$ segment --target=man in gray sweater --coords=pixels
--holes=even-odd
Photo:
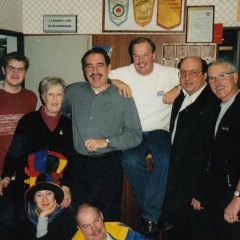
[[[75,209],[82,203],[87,202],[96,205],[104,215],[106,221],[119,221],[121,213],[121,196],[123,180],[123,171],[121,163],[122,159],[122,151],[139,145],[142,139],[142,133],[141,126],[137,110],[133,98],[126,98],[119,94],[119,90],[108,78],[108,74],[111,68],[110,59],[106,52],[101,48],[94,48],[85,53],[82,59],[82,66],[87,82],[81,82],[68,85],[62,110],[65,115],[70,115],[72,119],[73,129],[74,147],[77,153],[77,157],[74,170],[74,179],[71,191],[73,200],[72,202]]]

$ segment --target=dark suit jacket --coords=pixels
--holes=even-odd
[[[177,212],[186,210],[192,206],[190,204],[193,197],[200,201],[202,197],[202,172],[203,168],[202,159],[202,149],[204,144],[206,133],[206,124],[208,121],[208,116],[212,115],[216,109],[220,104],[220,102],[212,92],[208,84],[195,101],[179,113],[180,108],[184,99],[183,91],[175,101],[173,105],[170,126],[170,132],[172,133],[174,125],[178,112],[179,112],[174,141],[172,147],[171,151],[169,171],[165,205],[166,211]]]
[[[205,152],[206,156],[205,158],[207,162],[205,165],[208,166],[208,178],[205,185],[204,198],[211,209],[225,209],[231,201],[240,177],[240,94],[237,94],[235,100],[224,115],[219,125],[215,138],[214,137],[215,124],[217,119],[218,114],[213,119],[211,124],[209,124],[210,129],[209,132],[208,141],[206,145],[207,152]]]

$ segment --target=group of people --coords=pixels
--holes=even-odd
[[[6,80],[0,85],[0,140],[2,146],[0,150],[1,177],[0,184],[0,230],[3,240],[8,233],[8,239],[71,239],[76,232],[74,239],[158,239],[158,232],[166,230],[167,240],[214,240],[240,239],[240,225],[238,215],[240,208],[240,191],[238,153],[240,139],[238,113],[238,74],[235,66],[227,59],[218,59],[209,65],[198,56],[189,56],[180,61],[177,68],[168,67],[155,63],[156,47],[150,38],[138,37],[130,42],[129,53],[132,61],[131,65],[112,70],[108,54],[101,47],[95,47],[85,53],[81,60],[85,80],[67,86],[61,78],[47,77],[40,82],[39,91],[43,104],[39,110],[35,111],[37,98],[34,93],[20,86],[27,73],[29,62],[27,58],[17,53],[10,53],[3,59],[2,70]],[[123,168],[133,188],[141,213],[136,229],[140,234],[120,223],[123,176]],[[152,171],[148,169],[146,159],[147,154],[152,154]]]

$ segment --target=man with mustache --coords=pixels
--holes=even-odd
[[[202,197],[203,167],[202,153],[206,143],[205,138],[208,132],[208,127],[209,119],[213,114],[215,110],[219,105],[219,101],[212,92],[207,81],[207,70],[208,66],[205,60],[195,56],[190,56],[183,59],[179,62],[179,76],[181,85],[183,89],[178,97],[174,100],[171,117],[170,126],[170,130],[172,141],[168,179],[164,208],[164,212],[170,219],[174,225],[171,229],[167,231],[167,240],[201,240],[205,239],[203,233],[200,219],[204,213],[202,212],[204,205]]]
[[[78,231],[72,239],[75,240],[110,240],[114,239],[125,240],[146,240],[148,239],[134,231],[124,224],[119,222],[108,222],[104,223],[104,219],[102,213],[95,207],[90,204],[84,203],[78,207],[77,212],[76,219]]]
[[[164,104],[163,101],[170,103],[174,100],[166,98],[165,93],[179,85],[178,70],[171,67],[162,66],[154,62],[156,55],[156,47],[150,38],[140,37],[131,41],[129,48],[129,53],[133,62],[131,65],[119,68],[111,71],[109,77],[112,79],[118,79],[128,84],[132,90],[132,94],[136,103],[141,122],[143,133],[143,139],[140,145],[123,152],[123,167],[125,168],[128,179],[133,187],[138,204],[142,212],[142,215],[139,221],[139,231],[147,237],[156,239],[158,235],[158,229],[165,230],[171,226],[162,218],[161,209],[165,193],[167,179],[169,160],[169,156],[171,143],[169,131],[170,116],[172,107],[172,104]],[[146,161],[146,157],[150,152],[152,156],[152,163],[153,167],[151,172],[149,172]],[[119,81],[112,80],[118,87]],[[177,96],[180,90],[176,89]],[[158,228],[158,222],[160,225]]]
[[[206,217],[204,222],[208,235],[208,239],[226,240],[235,239],[240,239],[240,224],[239,220],[240,204],[240,161],[239,159],[240,153],[240,96],[238,86],[238,74],[235,66],[229,59],[221,58],[209,64],[208,73],[209,84],[213,92],[221,102],[220,107],[216,108],[215,114],[210,118],[208,118],[209,133],[206,137],[206,156],[206,171],[207,173],[204,194]]]
[[[87,82],[80,82],[69,85],[66,92],[62,109],[63,113],[67,116],[71,115],[73,127],[73,139],[77,157],[75,165],[74,179],[73,184],[70,188],[71,190],[73,207],[76,209],[81,203],[87,202],[96,205],[104,215],[107,221],[119,221],[121,214],[121,198],[123,179],[123,170],[121,165],[122,159],[122,151],[140,144],[142,137],[141,125],[135,104],[133,98],[126,98],[118,93],[118,89],[108,78],[108,74],[111,68],[110,59],[104,49],[100,48],[93,48],[84,54],[82,58],[82,67]]]

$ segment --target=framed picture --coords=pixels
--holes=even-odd
[[[188,6],[187,9],[187,13],[186,42],[194,43],[198,43],[205,42],[205,43],[209,42],[209,43],[213,42],[214,32],[214,14],[215,6],[210,5],[212,6]]]
[[[162,32],[166,33],[179,32],[185,32],[185,18],[186,0],[176,0],[172,1],[160,0],[150,0],[146,1],[132,0],[103,0],[103,32]]]

